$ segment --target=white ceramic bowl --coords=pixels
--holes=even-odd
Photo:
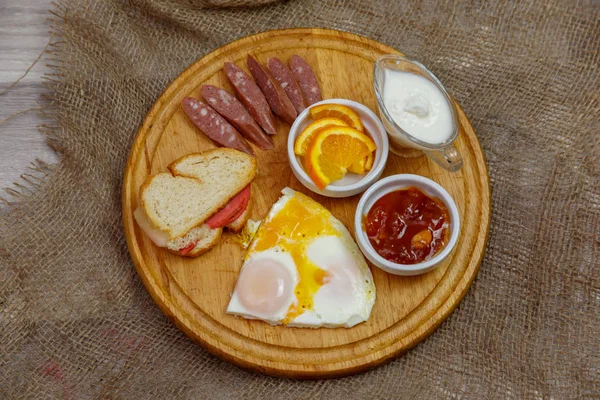
[[[375,113],[365,106],[355,101],[344,99],[329,99],[314,104],[310,107],[331,103],[345,105],[357,112],[368,134],[377,146],[373,167],[367,174],[363,175],[348,173],[341,179],[330,184],[321,190],[316,186],[304,168],[303,159],[294,153],[294,145],[297,138],[307,125],[312,122],[309,112],[309,108],[305,109],[296,119],[291,128],[288,139],[288,156],[291,168],[295,176],[305,187],[318,194],[330,197],[349,197],[362,192],[374,183],[381,175],[386,164],[389,150],[388,136],[382,123]]]
[[[457,243],[460,231],[460,218],[456,204],[446,190],[434,181],[421,176],[410,174],[400,174],[386,177],[372,186],[364,193],[359,202],[356,211],[354,225],[356,239],[363,254],[376,266],[391,274],[408,276],[421,274],[430,271],[440,264],[451,252]],[[428,195],[440,199],[446,206],[450,214],[450,238],[448,244],[432,258],[423,262],[415,264],[396,264],[380,256],[372,246],[363,227],[363,218],[378,199],[388,193],[405,188],[414,186],[419,188]]]

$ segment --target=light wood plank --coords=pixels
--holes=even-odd
[[[47,44],[49,39],[48,11],[52,0],[3,0],[0,4],[0,93],[23,74]],[[37,130],[37,126],[44,122],[36,111],[31,111],[8,121],[0,126],[0,188],[7,187],[17,180],[21,174],[27,172],[27,167],[37,158],[50,163],[57,163],[58,157],[48,146],[43,135]],[[40,95],[43,91],[41,78],[47,70],[42,59],[21,82],[0,97],[0,121],[23,110],[41,107]]]

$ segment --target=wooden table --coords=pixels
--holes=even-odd
[[[49,22],[47,21],[51,0],[1,0],[0,5],[0,93],[23,74],[47,44],[49,39]],[[0,189],[9,186],[23,173],[27,171],[27,167],[37,158],[50,163],[57,163],[58,157],[46,143],[45,138],[36,128],[43,121],[36,111],[29,111],[0,125]],[[0,97],[0,121],[20,111],[41,107],[42,77],[48,70],[43,59],[18,84]]]

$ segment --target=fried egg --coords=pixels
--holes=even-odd
[[[351,327],[369,318],[376,296],[372,274],[362,254],[345,226],[324,207],[310,198],[285,187],[282,197],[275,203],[258,229],[248,249],[226,313],[250,319],[258,319],[273,325],[282,324],[292,327]]]

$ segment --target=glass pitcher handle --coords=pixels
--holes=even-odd
[[[434,151],[426,151],[427,156],[429,157],[439,165],[445,169],[451,172],[455,172],[459,170],[463,165],[463,161],[461,156],[454,146],[451,145],[447,147],[440,150]]]

